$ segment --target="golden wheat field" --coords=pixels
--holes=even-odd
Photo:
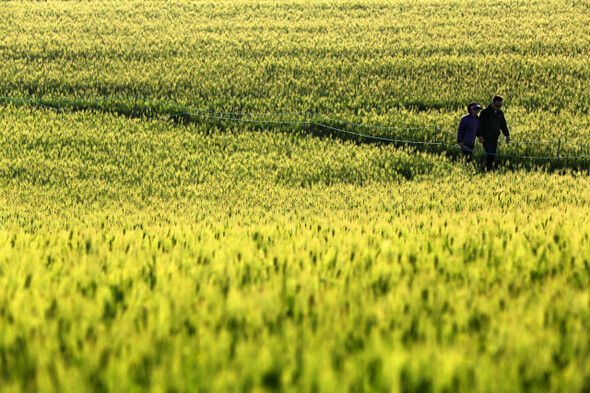
[[[27,392],[581,392],[590,392],[590,188],[588,159],[570,158],[589,155],[590,2],[586,1],[498,1],[491,3],[447,0],[285,1],[240,0],[164,1],[0,2],[0,194],[0,392]],[[454,132],[469,100],[487,105],[494,94],[503,94],[510,133],[514,142],[552,142],[500,145],[502,154],[564,158],[562,167],[507,157],[492,173],[481,172],[481,157],[467,165],[451,147],[374,143],[347,138],[336,129],[402,140],[453,144]],[[198,108],[189,115],[173,116],[187,107]]]

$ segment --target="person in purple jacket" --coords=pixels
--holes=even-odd
[[[472,154],[475,144],[476,135],[479,125],[479,120],[478,114],[482,107],[476,102],[471,102],[467,105],[468,113],[461,118],[458,128],[457,137],[457,143],[461,148],[467,162],[472,162]]]

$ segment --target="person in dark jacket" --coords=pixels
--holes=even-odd
[[[498,139],[501,132],[505,135],[507,144],[510,140],[509,133],[504,115],[501,109],[503,102],[503,98],[500,96],[494,96],[490,105],[480,112],[479,125],[477,132],[477,136],[486,153],[486,167],[488,171],[492,169],[494,159],[497,153]]]
[[[476,102],[471,102],[467,106],[468,112],[469,113],[462,117],[459,124],[457,134],[457,143],[461,148],[467,162],[472,162],[472,154],[475,144],[476,135],[479,125],[480,118],[478,117],[481,106]]]

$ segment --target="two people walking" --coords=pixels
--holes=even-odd
[[[472,162],[472,153],[475,146],[476,137],[482,145],[486,153],[486,167],[488,171],[492,169],[494,160],[497,153],[498,139],[501,133],[505,134],[507,144],[510,140],[509,133],[504,115],[501,109],[504,99],[500,96],[494,96],[491,104],[482,110],[480,105],[476,102],[470,102],[467,107],[469,113],[462,118],[459,125],[457,135],[457,142],[461,148],[468,162]]]

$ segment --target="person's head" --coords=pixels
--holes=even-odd
[[[471,114],[472,116],[476,116],[478,115],[480,110],[481,110],[481,106],[476,102],[471,102],[467,105],[468,113]]]
[[[493,97],[492,102],[492,106],[493,106],[495,110],[499,110],[502,106],[503,102],[503,97],[497,95]]]

